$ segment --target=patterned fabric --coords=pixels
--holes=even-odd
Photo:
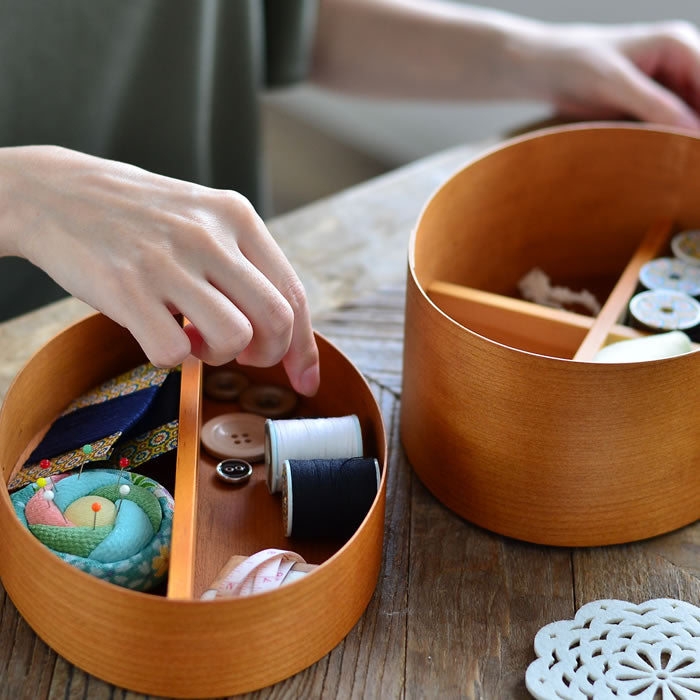
[[[147,363],[109,380],[87,392],[70,403],[66,409],[61,415],[69,414],[77,409],[98,404],[118,397],[127,395],[150,387],[162,385],[171,370],[154,367],[151,363]]]
[[[78,479],[77,474],[55,480],[53,485],[54,499],[44,502],[43,493],[51,485],[35,490],[32,484],[12,494],[11,498],[18,519],[58,557],[87,573],[117,585],[143,591],[148,590],[160,584],[167,572],[174,505],[172,497],[161,485],[141,475],[120,472],[116,470],[91,470]],[[77,499],[89,495],[95,496],[99,493],[121,507],[113,523],[95,527],[73,526],[63,517],[69,505]],[[123,497],[115,487],[118,479],[120,484],[130,486],[130,493]],[[43,522],[35,521],[44,509]],[[51,511],[56,511],[63,520],[52,516]],[[38,507],[30,507],[38,501]],[[154,504],[159,513],[154,513]]]
[[[178,421],[175,420],[128,441],[121,442],[111,455],[109,466],[113,468],[118,468],[120,459],[125,458],[130,460],[129,469],[137,467],[157,457],[177,448],[178,440]]]
[[[40,463],[26,464],[11,481],[8,486],[9,491],[13,491],[35,481],[41,477],[47,478],[51,476],[60,474],[77,469],[90,462],[105,460],[112,452],[114,444],[120,436],[120,432],[89,444],[93,447],[93,451],[89,456],[80,449],[76,449],[57,456],[51,460],[50,468],[43,468]]]
[[[12,492],[42,477],[46,478],[98,463],[119,469],[119,460],[127,457],[130,461],[130,469],[177,448],[177,420],[181,374],[179,367],[174,370],[160,369],[147,363],[107,381],[74,400],[55,422],[25,464],[7,486]],[[83,449],[87,444],[90,448],[87,454]],[[41,460],[50,460],[48,466]]]

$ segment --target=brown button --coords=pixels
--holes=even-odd
[[[243,410],[263,416],[275,419],[290,416],[296,407],[298,399],[296,393],[286,387],[277,385],[253,385],[244,390],[240,396],[240,405]]]
[[[204,391],[207,397],[219,401],[236,401],[241,393],[250,383],[248,378],[243,374],[226,369],[222,369],[208,373],[204,382]]]
[[[211,419],[204,424],[201,431],[201,441],[206,451],[212,455],[221,459],[241,459],[251,462],[258,462],[263,460],[264,454],[264,434],[265,418],[248,413],[230,413],[217,416]]]

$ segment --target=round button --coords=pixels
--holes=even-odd
[[[201,431],[201,442],[207,452],[220,459],[242,459],[251,462],[262,461],[264,456],[264,433],[265,419],[260,416],[248,413],[230,413],[214,417],[204,424]]]
[[[249,379],[243,374],[227,369],[222,369],[208,373],[204,382],[204,391],[207,397],[219,401],[236,401],[241,393],[249,384]]]
[[[283,418],[291,415],[296,407],[298,399],[296,393],[284,386],[269,384],[271,385],[253,385],[244,390],[240,397],[240,405],[243,410],[273,419]]]
[[[216,474],[218,478],[228,484],[237,485],[241,485],[247,482],[252,475],[253,469],[250,463],[240,459],[226,459],[217,464],[216,469]]]

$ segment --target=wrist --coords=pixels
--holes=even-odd
[[[547,67],[542,65],[548,61],[547,56],[556,44],[555,38],[556,32],[554,25],[542,21],[516,16],[509,16],[501,21],[498,51],[502,60],[501,71],[501,97],[512,99],[550,100],[551,95]]]
[[[19,148],[0,148],[0,256],[22,256],[19,246],[20,231],[21,227],[18,214],[18,202],[21,198],[18,185],[18,167],[17,158]]]
[[[22,257],[34,262],[31,252],[36,239],[48,223],[42,216],[42,180],[55,159],[64,149],[53,146],[20,146],[0,148],[0,256],[12,255]]]

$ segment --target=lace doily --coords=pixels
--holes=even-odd
[[[557,621],[542,628],[536,635],[534,645],[537,658],[527,669],[526,684],[528,691],[539,700],[700,700],[700,608],[685,602],[671,599],[655,599],[638,605],[618,600],[602,600],[589,603],[580,608],[573,620]]]

